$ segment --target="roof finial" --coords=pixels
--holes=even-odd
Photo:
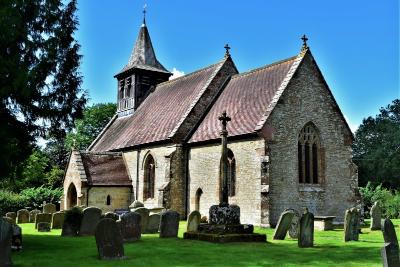
[[[304,33],[303,36],[301,38],[302,42],[303,40],[303,44],[301,50],[302,51],[304,51],[309,48],[308,47],[307,43],[308,39],[306,35]]]
[[[147,10],[146,12],[147,4],[144,4],[143,9],[143,25],[146,25],[146,19],[145,21],[146,15]]]
[[[225,57],[229,57],[230,55],[230,51],[228,51],[232,48],[228,46],[230,45],[227,44],[223,47],[226,49],[225,56]]]

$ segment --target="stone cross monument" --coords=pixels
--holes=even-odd
[[[228,155],[227,140],[228,132],[226,128],[227,124],[231,119],[227,114],[225,110],[219,118],[219,121],[220,119],[222,125],[221,138],[222,150],[221,148],[222,163],[221,170],[222,190],[220,190],[220,204],[227,205],[228,203],[228,179],[227,175],[228,169],[228,164],[227,153]]]

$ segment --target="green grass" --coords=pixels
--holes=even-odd
[[[97,259],[97,250],[94,237],[60,237],[60,230],[53,230],[49,233],[38,233],[34,228],[34,224],[22,224],[23,232],[23,250],[19,252],[13,252],[12,257],[15,267],[29,266],[42,267],[49,266],[54,267],[71,266],[75,267],[82,266],[114,266],[150,267],[167,266],[347,266],[381,266],[380,249],[383,245],[383,239],[381,231],[370,231],[365,227],[358,242],[343,242],[343,230],[339,229],[332,231],[315,231],[315,248],[298,248],[297,241],[289,238],[282,241],[272,240],[273,229],[265,229],[257,228],[256,232],[267,234],[268,243],[241,243],[215,244],[201,241],[183,240],[182,237],[186,224],[182,221],[178,239],[159,239],[157,234],[143,235],[140,241],[124,245],[127,260],[119,261],[101,261]],[[400,220],[394,220],[397,231]]]

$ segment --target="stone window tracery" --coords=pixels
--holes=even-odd
[[[321,155],[319,131],[313,123],[309,121],[303,128],[300,132],[298,138],[298,171],[299,183],[310,184],[316,184],[320,183],[321,163]]]

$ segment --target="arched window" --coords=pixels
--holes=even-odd
[[[107,195],[106,201],[106,205],[109,205],[107,206],[111,205],[111,196],[109,195]]]
[[[123,80],[121,80],[119,84],[119,99],[123,99],[125,94],[125,90],[124,89],[125,85],[125,81]]]
[[[233,153],[229,148],[228,151],[228,156],[227,154],[228,160],[228,167],[227,171],[228,181],[228,193],[230,197],[235,196],[236,182],[236,163],[235,158]]]
[[[149,154],[146,159],[144,166],[144,179],[143,192],[144,200],[150,198],[154,198],[154,193],[155,173],[155,162],[153,156]]]
[[[319,176],[321,171],[320,148],[320,141],[318,129],[316,127],[313,123],[309,122],[303,128],[300,132],[298,138],[298,171],[299,183],[316,184],[320,182]]]

